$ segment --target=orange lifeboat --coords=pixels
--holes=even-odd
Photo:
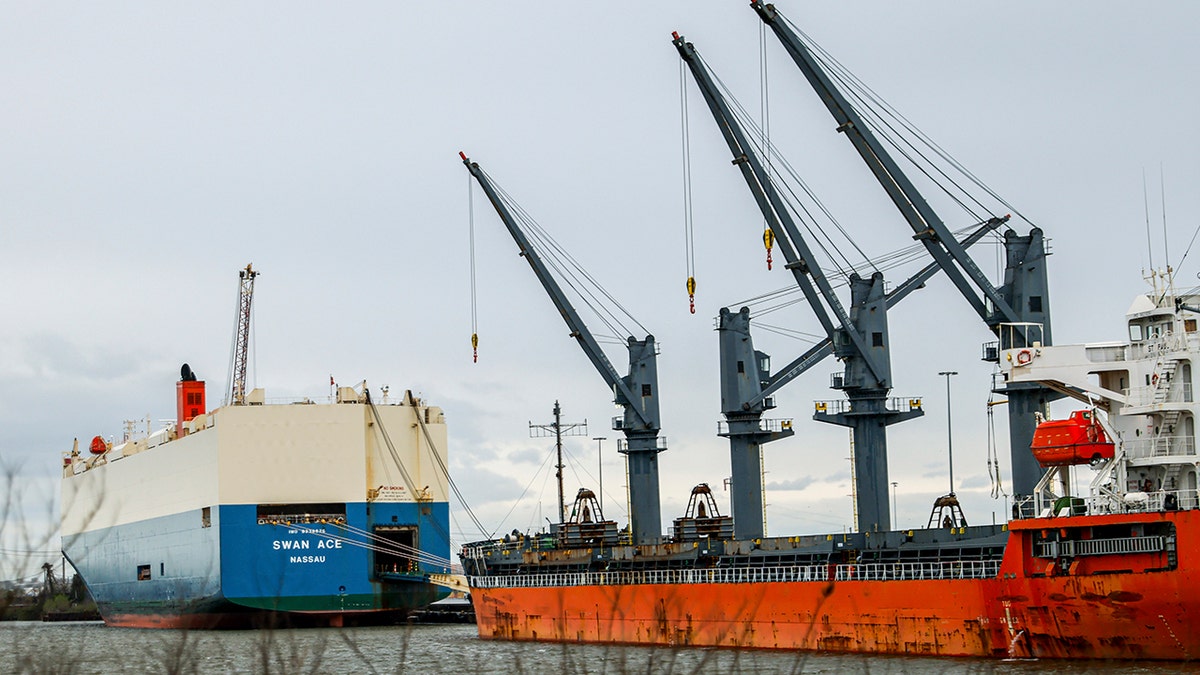
[[[101,436],[95,436],[91,441],[89,449],[92,455],[101,455],[108,451],[108,447],[107,444]]]
[[[1096,420],[1092,411],[1083,410],[1072,412],[1068,419],[1047,421],[1040,423],[1034,433],[1031,449],[1034,456],[1042,467],[1064,466],[1090,463],[1104,459],[1111,459],[1115,452],[1115,444],[1107,438],[1105,431]]]

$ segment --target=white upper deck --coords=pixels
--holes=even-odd
[[[62,525],[64,534],[106,527],[221,504],[342,503],[376,501],[446,501],[448,497],[446,431],[443,413],[407,394],[399,404],[369,404],[355,396],[328,403],[301,402],[220,407],[190,421],[185,436],[174,439],[174,427],[117,445],[102,456],[68,456],[64,464]]]

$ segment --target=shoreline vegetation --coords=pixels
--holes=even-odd
[[[47,579],[40,589],[33,591],[16,587],[7,589],[0,598],[0,621],[95,621],[101,618],[95,603],[78,575],[74,575],[69,583],[62,582],[47,574]]]

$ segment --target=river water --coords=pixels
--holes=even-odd
[[[782,653],[774,651],[499,642],[479,640],[473,625],[428,625],[335,629],[303,629],[272,631],[176,631],[109,628],[98,622],[60,623],[0,622],[0,673],[285,673],[289,675],[301,673],[540,673],[571,674],[810,673],[1131,673],[1193,672],[1181,664],[981,660]]]

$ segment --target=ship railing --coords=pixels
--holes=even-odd
[[[852,409],[852,401],[844,399],[820,400],[814,402],[814,413],[822,415],[834,415],[850,413]],[[921,397],[890,397],[884,400],[884,408],[890,412],[907,412],[922,409],[923,403]]]
[[[1120,503],[1120,512],[1152,512],[1182,510],[1188,510],[1200,508],[1200,491],[1192,489],[1184,490],[1163,490],[1140,493],[1127,493],[1125,500]],[[1145,495],[1141,497],[1130,497],[1130,495]]]
[[[470,586],[477,588],[546,587],[638,585],[658,585],[796,582],[857,581],[863,580],[884,581],[994,578],[999,574],[1000,560],[965,560],[963,561],[886,563],[722,568],[534,574],[471,576]]]
[[[1122,441],[1126,457],[1133,459],[1194,456],[1197,454],[1195,440],[1192,436],[1182,435],[1178,436],[1161,436],[1149,438],[1140,438]]]
[[[275,405],[327,405],[340,403],[337,396],[294,396],[292,397],[267,397],[263,399],[262,405],[274,406]],[[378,406],[389,406],[398,405],[401,399],[395,397],[383,398],[376,400],[372,396],[372,401]]]
[[[793,425],[793,418],[763,418],[759,420],[758,430],[763,432],[778,433],[792,429]],[[718,421],[717,434],[723,436],[729,434],[729,426],[727,422],[722,421]]]
[[[525,549],[524,537],[519,538],[508,538],[467,544],[463,545],[462,551],[463,557],[470,559],[480,559],[490,554],[499,553],[503,555],[503,551],[519,552]]]
[[[1021,519],[1037,517],[1039,513],[1037,501],[1033,495],[1018,496],[1012,507],[1012,515],[1013,519]]]
[[[846,564],[837,566],[835,579],[839,581],[865,580],[874,581],[905,580],[964,579],[991,578],[998,575],[1000,560],[963,560],[965,561]]]
[[[1200,508],[1200,490],[1195,489],[1144,491],[1131,490],[1123,493],[1116,493],[1105,491],[1088,498],[1075,498],[1079,512],[1094,515],[1125,513],[1158,512],[1180,510],[1190,510]],[[1042,508],[1041,515],[1048,517],[1052,516],[1054,500],[1040,500]],[[1021,507],[1021,517],[1027,518],[1035,516],[1031,501]],[[1066,509],[1056,515],[1070,515]]]
[[[1160,403],[1193,403],[1193,388],[1191,382],[1180,382],[1173,379],[1167,386],[1165,400],[1156,400],[1156,393],[1160,390],[1160,386],[1146,385],[1128,388],[1124,390],[1129,406],[1145,406]]]
[[[1159,553],[1166,549],[1166,539],[1161,536],[1141,536],[1139,537],[1130,537],[1086,540],[1067,540],[1036,542],[1034,555],[1043,558],[1053,558],[1098,555],[1132,554],[1141,553]]]

